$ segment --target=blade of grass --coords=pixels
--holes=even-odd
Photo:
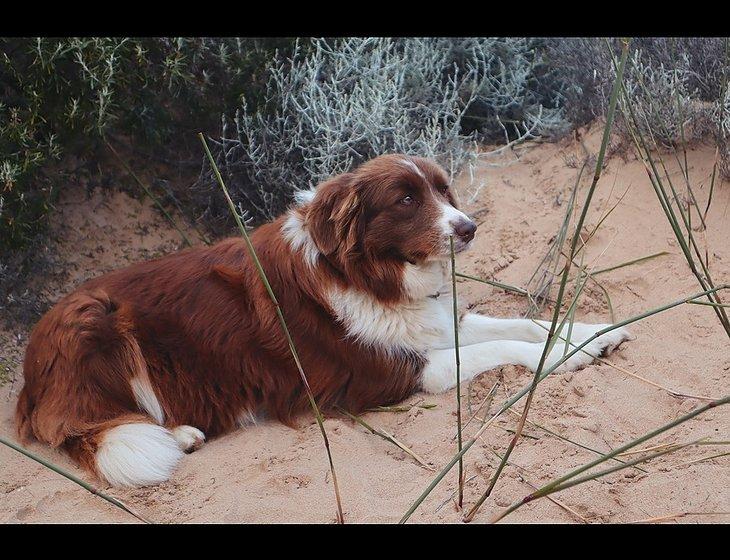
[[[153,522],[139,514],[121,501],[102,492],[90,484],[41,457],[17,444],[0,436],[0,443],[1,443],[62,476],[80,486],[92,494],[101,498],[116,507],[130,514],[144,523],[151,524]]]
[[[336,514],[337,520],[340,524],[344,523],[340,493],[328,437],[324,427],[324,420],[309,384],[281,308],[255,251],[254,247],[231,198],[205,139],[202,133],[198,133],[199,138],[238,227],[244,239],[252,260],[274,306],[279,323],[288,343],[289,348],[297,368],[325,445],[332,477],[337,509]]]
[[[460,356],[459,351],[459,339],[458,326],[459,328],[455,260],[454,245],[453,236],[450,236],[450,251],[453,307],[454,339],[454,344],[456,368],[456,389],[457,411],[457,443],[458,451],[461,452],[463,444],[462,439],[461,400]],[[463,499],[464,477],[463,460],[460,458],[458,470],[458,506],[460,510],[463,506]]]
[[[550,496],[546,496],[547,499],[578,519],[582,522],[588,524],[589,521],[567,505]],[[538,490],[538,487],[525,478],[522,474],[518,474],[519,479],[534,490]],[[529,471],[523,467],[512,462],[508,462],[507,464],[525,473],[529,473]],[[491,448],[490,451],[501,460],[502,456]]]
[[[437,404],[429,403],[420,404],[422,400],[412,405],[392,406],[378,406],[374,408],[367,410],[374,412],[395,412],[397,413],[408,412],[414,408],[419,408],[427,410],[433,409],[437,407]]]
[[[724,453],[715,454],[699,458],[689,461],[669,466],[668,468],[672,469],[683,466],[687,466],[695,464],[709,460],[726,456],[730,455],[730,452],[722,452]]]
[[[453,500],[456,495],[458,491],[458,489],[457,489],[452,492],[450,496],[439,505],[434,511],[434,513],[438,513],[444,506],[452,500]],[[465,484],[467,484],[479,476],[480,475],[472,475],[472,476],[468,478],[465,482]]]
[[[713,287],[713,283],[708,269],[702,259],[700,251],[689,228],[689,246],[685,239],[662,182],[660,176],[650,152],[640,131],[634,125],[632,133],[635,146],[643,162],[652,185],[678,242],[691,270],[703,288]],[[725,312],[722,308],[714,308],[721,323],[730,338],[730,323]],[[692,253],[692,249],[697,256],[703,273],[698,270]],[[680,206],[679,209],[680,215],[686,220]],[[718,299],[715,303],[721,303]]]
[[[730,285],[722,285],[715,288],[694,294],[639,314],[598,331],[579,345],[570,353],[559,360],[545,371],[541,373],[538,382],[542,381],[551,374],[567,360],[598,337],[614,330],[641,320],[659,313],[664,312],[717,291],[730,288]],[[451,459],[423,491],[400,519],[399,523],[405,523],[425,499],[458,461],[473,445],[481,434],[490,426],[492,422],[529,392],[531,386],[528,385],[514,395],[503,404],[499,411],[483,424],[477,433],[465,443],[461,452],[454,455]]]
[[[525,433],[523,429],[521,436],[521,437],[527,439],[538,440],[542,439],[540,437]],[[516,430],[497,425],[495,426],[498,427],[508,433],[512,434],[516,434]],[[506,464],[510,464],[509,462]]]
[[[601,146],[598,155],[593,180],[586,196],[570,247],[570,253],[564,268],[550,331],[529,392],[514,436],[507,449],[503,460],[493,476],[487,489],[465,516],[463,521],[470,522],[483,503],[492,492],[506,463],[518,441],[525,423],[534,396],[545,361],[556,339],[556,334],[562,331],[555,329],[558,319],[565,289],[572,261],[576,253],[578,240],[602,171],[603,164],[612,126],[628,53],[629,41],[624,39],[619,67],[610,97]],[[573,301],[577,301],[578,293]]]
[[[681,445],[677,445],[617,466],[581,477],[579,475],[608,460],[638,445],[711,409],[730,403],[730,395],[702,406],[658,428],[615,449],[611,452],[584,465],[550,482],[531,494],[516,502],[495,517],[492,522],[498,521],[527,503],[544,496],[588,481],[657,457],[695,444],[696,442]]]
[[[581,254],[581,262],[578,275],[576,276],[575,281],[574,293],[576,294],[575,301],[577,304],[578,298],[590,276],[586,275],[581,285],[582,276],[587,273],[584,266],[584,254]],[[569,344],[568,344],[572,337],[575,320],[575,312],[577,305],[574,304],[566,315],[569,322],[565,340],[567,342],[564,346],[564,354],[568,352]],[[559,334],[562,331],[558,331]]]
[[[590,521],[581,515],[575,510],[564,503],[551,496],[546,496],[546,498],[563,509],[567,512],[572,515],[585,524],[590,524]],[[526,479],[520,475],[521,480],[524,482],[534,490],[538,490],[537,486]]]
[[[710,187],[708,195],[707,205],[704,211],[703,218],[706,221],[713,197],[715,183],[716,177],[716,173],[718,165],[719,151],[719,145],[715,151],[715,155],[711,177]]]
[[[525,296],[529,295],[527,291],[521,288],[502,283],[496,281],[484,279],[461,273],[457,272],[456,271],[455,276],[487,284],[504,290],[510,292],[516,293]]]
[[[713,302],[691,301],[692,302],[687,302],[689,303],[697,305],[701,305],[708,306],[726,308],[730,308],[730,304],[722,304]]]
[[[571,193],[569,202],[558,232],[548,251],[538,265],[527,283],[528,289],[532,286],[540,271],[543,271],[540,279],[536,282],[535,297],[530,299],[530,305],[526,316],[531,317],[540,312],[542,306],[549,301],[549,294],[552,283],[552,277],[556,275],[559,262],[560,249],[564,244],[570,222],[575,210],[575,202],[579,186],[585,169],[588,163],[588,157],[586,157],[576,177]]]
[[[624,262],[591,272],[591,276],[596,276],[602,274],[622,268],[645,262],[661,256],[672,254],[667,251],[661,251],[656,253],[635,259]]]
[[[691,399],[705,401],[711,401],[715,398],[710,397],[685,393],[677,391],[651,380],[639,375],[600,357],[595,357],[595,360],[599,363],[609,366],[629,376],[666,392],[672,396],[679,399]]]
[[[546,497],[561,491],[602,477],[635,465],[646,462],[659,457],[679,450],[692,445],[691,443],[685,445],[675,446],[628,462],[624,465],[619,465],[594,473],[583,476],[548,489],[544,486],[511,506],[491,519],[489,523],[495,523],[502,519],[520,507],[539,498]]]
[[[684,213],[675,189],[655,141],[654,145],[658,160],[665,172],[667,181],[677,203],[677,209],[687,230],[689,245],[682,232],[677,218],[655,162],[645,138],[641,130],[632,103],[623,87],[621,91],[624,113],[628,112],[627,124],[630,137],[645,168],[650,181],[669,223],[673,230],[692,272],[698,280],[701,286],[705,289],[714,287],[708,268],[702,258],[700,250],[696,243],[688,220]],[[730,338],[730,321],[724,309],[715,306],[714,310],[727,334]],[[698,270],[692,254],[693,250],[697,256],[702,272]],[[612,63],[616,66],[615,57],[612,56]],[[718,298],[714,303],[722,303]]]
[[[480,404],[467,421],[463,426],[462,429],[466,429],[471,422],[478,414],[482,409],[486,407],[487,413],[492,401],[494,395],[499,384],[499,381],[496,381],[492,387]],[[456,439],[457,435],[455,433],[451,440]]]
[[[665,391],[676,398],[685,399],[685,398],[709,401],[715,400],[714,398],[679,392],[657,383],[628,370],[609,361],[599,356],[595,356],[585,351],[581,351],[590,356],[599,363],[606,365],[643,382]],[[545,326],[536,321],[532,320],[536,325],[544,330],[548,330]],[[575,347],[574,344],[566,341],[570,346]],[[688,301],[687,304],[695,303],[697,302]],[[562,340],[566,340],[561,337],[558,337]]]
[[[423,467],[428,470],[433,471],[435,468],[430,465],[421,457],[387,431],[381,428],[376,428],[367,423],[364,419],[345,410],[338,406],[335,408],[352,420],[358,423],[372,433],[393,444],[413,458]]]
[[[621,203],[629,191],[630,186],[629,186],[610,209],[605,212],[596,224],[586,236],[585,239],[581,239],[581,244],[576,251],[576,255],[581,253],[586,248],[588,243],[595,235],[600,227],[617,208]]]
[[[609,292],[602,284],[593,278],[592,273],[589,277],[603,293],[606,300],[607,305],[610,319],[612,324],[616,321],[615,316],[614,310]]]
[[[139,178],[126,162],[106,138],[103,139],[106,145],[128,173],[150,198],[177,232],[178,232],[188,247],[192,247],[193,245],[184,232],[157,198],[143,182]]]
[[[570,439],[538,423],[528,420],[527,423],[537,428],[558,439],[582,449],[589,451],[597,455],[601,456],[605,455],[605,453],[592,448],[578,442]],[[626,462],[614,457],[613,461],[624,464]],[[511,409],[507,411],[513,414],[519,416],[519,413]],[[640,467],[634,467],[638,470],[644,473],[648,472]]]
[[[619,454],[621,456],[626,456],[644,453],[670,447],[677,445],[676,441],[675,443],[665,443],[634,450],[627,451]],[[696,442],[695,445],[700,446],[711,446],[726,445],[730,444],[730,441],[726,441],[710,440],[708,435]]]

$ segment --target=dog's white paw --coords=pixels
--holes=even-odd
[[[200,448],[206,439],[204,433],[198,429],[194,427],[186,425],[182,425],[176,427],[171,430],[173,436],[181,450],[187,453],[190,453]]]
[[[625,327],[620,327],[601,336],[590,344],[597,343],[597,346],[600,347],[600,353],[597,357],[607,356],[620,346],[625,341],[633,339],[633,337]],[[595,332],[611,326],[609,323],[604,325],[595,325]]]
[[[625,341],[631,339],[631,335],[626,328],[622,327],[611,331],[597,338],[589,343],[558,367],[557,371],[562,372],[578,370],[592,363],[594,359],[609,355]],[[580,326],[575,325],[571,338],[571,344],[567,354],[572,351],[595,333],[612,325],[608,324],[589,325],[581,324]],[[548,366],[560,360],[565,353],[565,344],[556,344],[548,359]]]

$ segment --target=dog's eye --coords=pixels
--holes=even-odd
[[[406,205],[410,205],[414,203],[415,201],[413,197],[409,196],[406,196],[400,200],[400,204]]]
[[[448,191],[449,188],[448,185],[441,185],[443,186],[438,186],[437,189],[439,193],[444,194]]]

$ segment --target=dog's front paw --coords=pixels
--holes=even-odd
[[[609,332],[599,337],[594,341],[591,344],[597,343],[597,347],[600,348],[600,352],[597,357],[607,356],[620,346],[624,342],[633,338],[625,327],[620,327]],[[597,331],[612,325],[599,325]]]
[[[604,334],[588,343],[559,366],[557,370],[562,372],[578,370],[592,363],[596,358],[607,356],[624,342],[632,338],[626,327],[620,327]],[[609,323],[605,325],[581,325],[580,338],[572,339],[568,353],[575,350],[576,346],[580,346],[587,339],[597,332],[611,326]],[[565,353],[565,345],[559,344],[551,353],[551,360],[553,364],[561,359]],[[592,330],[587,332],[587,326]]]

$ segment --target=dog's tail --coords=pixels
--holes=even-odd
[[[67,439],[64,444],[69,453],[80,465],[114,486],[144,486],[157,484],[168,480],[180,460],[184,454],[172,433],[164,427],[154,424],[148,416],[132,413],[95,425],[79,436]]]
[[[171,432],[158,424],[163,422],[161,408],[156,398],[138,403],[132,384],[147,377],[146,364],[133,334],[131,315],[118,307],[103,290],[73,294],[61,302],[40,320],[30,337],[24,364],[25,384],[20,394],[16,409],[16,424],[19,437],[24,442],[33,437],[54,447],[63,447],[84,467],[115,486],[142,486],[166,481],[183,453]],[[150,415],[140,413],[140,405],[147,403],[142,409]]]

